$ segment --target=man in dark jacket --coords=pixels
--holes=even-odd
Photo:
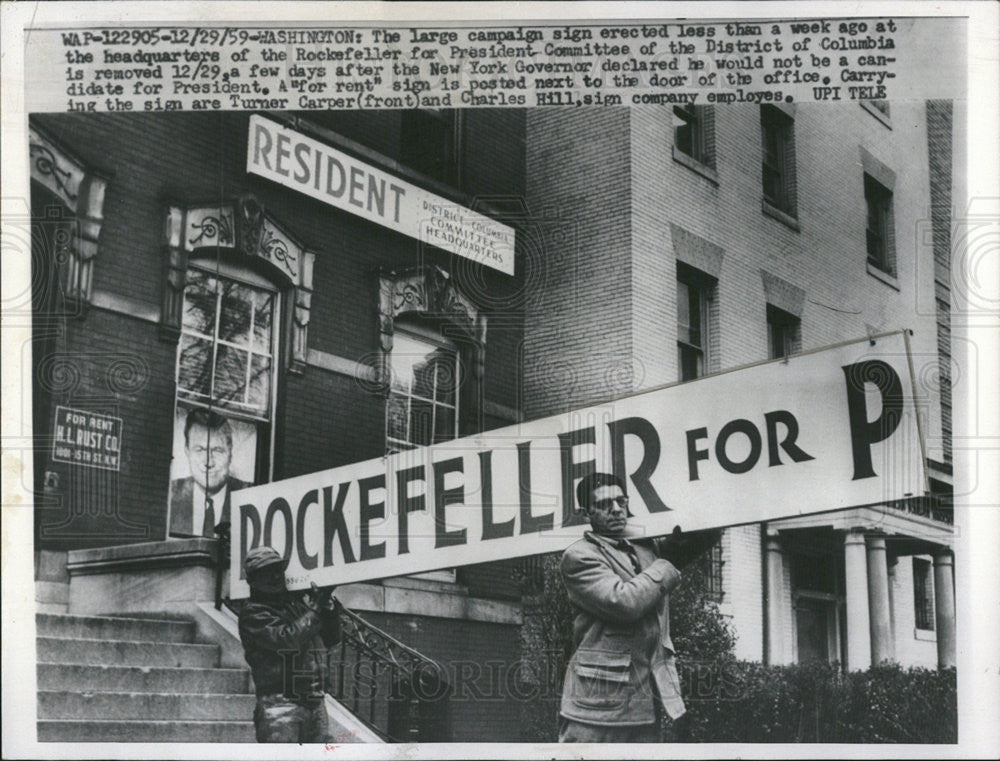
[[[239,632],[255,685],[257,700],[254,716],[257,741],[289,743],[324,742],[328,740],[328,725],[324,698],[327,673],[327,648],[340,642],[340,626],[336,600],[329,591],[321,592],[315,588],[301,596],[294,596],[286,589],[283,559],[274,549],[263,546],[248,551],[244,566],[251,593],[239,616]]]
[[[655,540],[627,538],[628,500],[622,480],[611,474],[596,473],[583,477],[577,489],[577,499],[593,529],[565,551],[559,567],[574,613],[574,652],[566,669],[560,711],[560,742],[658,742],[661,710],[677,721],[685,712],[669,627],[669,592],[680,582],[680,569],[718,539],[718,531],[698,532]]]

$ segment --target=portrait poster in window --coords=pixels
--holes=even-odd
[[[253,483],[256,465],[257,429],[252,423],[223,415],[215,411],[200,407],[178,405],[175,411],[169,498],[168,533],[171,537],[214,536],[216,528],[231,521],[231,493]]]

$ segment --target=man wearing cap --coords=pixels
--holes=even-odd
[[[565,551],[560,563],[561,574],[574,612],[573,642],[575,650],[567,666],[560,708],[559,742],[660,742],[659,721],[662,710],[675,721],[685,713],[669,628],[669,592],[681,581],[680,569],[719,539],[717,531],[697,532],[656,540],[627,538],[628,501],[623,480],[614,475],[594,472],[584,477],[577,487],[577,500],[592,529]]]
[[[244,566],[251,594],[239,615],[239,629],[246,659],[250,666],[257,696],[254,718],[257,742],[303,743],[328,741],[328,726],[324,697],[327,672],[327,648],[340,642],[339,604],[330,591],[321,592],[315,588],[300,596],[292,594],[286,589],[283,558],[271,547],[261,546],[248,551]]]

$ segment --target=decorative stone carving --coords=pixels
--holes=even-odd
[[[399,316],[408,313],[415,313],[438,320],[459,330],[471,350],[471,368],[473,377],[478,384],[484,376],[485,350],[487,321],[484,314],[452,284],[449,274],[437,266],[429,265],[422,268],[398,272],[384,272],[379,276],[379,331],[382,360],[379,364],[379,386],[388,391],[389,355],[392,349],[395,319]]]
[[[291,323],[286,334],[290,343],[289,370],[300,375],[306,366],[308,348],[307,334],[310,317],[315,253],[305,250],[294,238],[271,219],[257,199],[252,196],[244,196],[221,205],[184,207],[172,206],[167,209],[164,233],[164,291],[161,314],[161,337],[176,341],[180,333],[184,291],[189,255],[200,249],[223,249],[228,257],[237,260],[244,258],[267,261],[275,283],[292,291],[293,306]]]
[[[89,305],[92,292],[94,262],[97,256],[100,232],[103,221],[103,207],[107,178],[86,166],[33,125],[29,125],[29,152],[31,177],[56,195],[76,217],[74,231],[66,262],[60,268],[60,276],[65,297],[82,305]]]

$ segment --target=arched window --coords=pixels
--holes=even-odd
[[[305,364],[313,256],[268,218],[255,199],[247,197],[221,207],[169,208],[165,230],[167,279],[161,326],[165,338],[176,340],[176,389],[168,529],[169,536],[213,536],[220,524],[231,523],[231,493],[247,485],[271,481],[276,397],[284,357],[290,372],[301,372]]]
[[[480,431],[482,427],[482,387],[485,352],[486,318],[451,282],[449,275],[437,266],[384,274],[380,278],[380,322],[382,357],[381,367],[382,385],[386,392],[386,452],[431,444]]]

